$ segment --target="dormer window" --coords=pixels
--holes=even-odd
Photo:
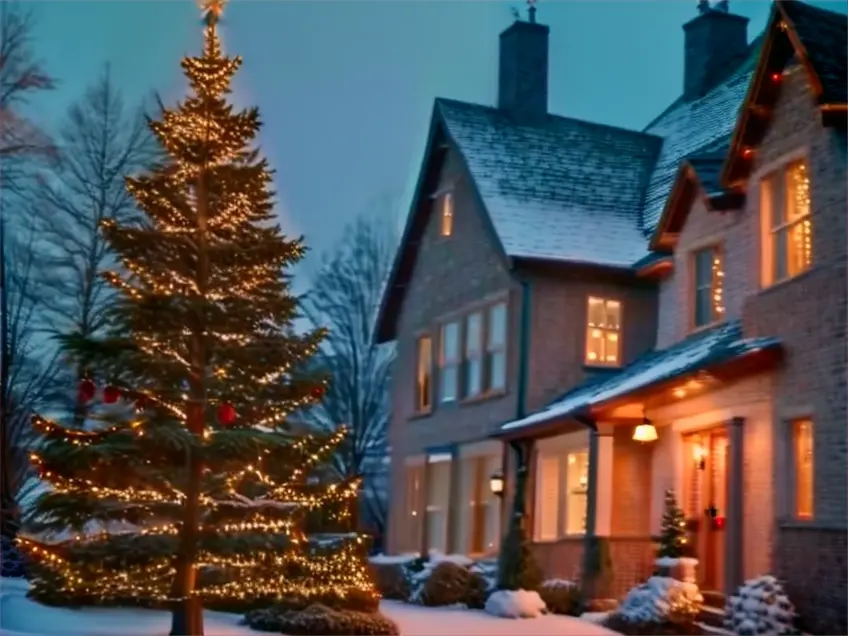
[[[724,312],[724,300],[723,296],[724,278],[724,272],[722,254],[719,246],[712,246],[693,252],[693,264],[694,270],[692,278],[694,286],[693,293],[693,325],[696,329],[707,326],[722,319]]]
[[[453,211],[454,207],[453,196],[451,192],[446,192],[441,196],[440,203],[441,225],[441,235],[444,237],[448,237],[452,235],[453,225]]]

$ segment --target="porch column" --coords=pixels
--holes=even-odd
[[[612,535],[613,486],[613,430],[611,425],[605,424],[598,424],[598,430],[592,433],[592,437],[597,437],[597,469],[596,473],[597,487],[594,497],[596,502],[595,513],[595,537],[608,537]],[[590,455],[590,470],[591,472],[592,459]]]
[[[728,432],[728,445],[726,493],[727,510],[725,520],[725,569],[724,592],[729,595],[744,582],[743,550],[744,503],[743,499],[744,487],[744,450],[743,446],[744,430],[744,417],[733,417],[726,425]]]
[[[446,554],[454,554],[457,542],[457,532],[459,516],[463,513],[467,514],[468,501],[460,502],[460,486],[462,473],[458,445],[453,445],[450,451],[451,455],[449,473],[449,487],[448,504],[446,512],[446,533],[445,550]]]

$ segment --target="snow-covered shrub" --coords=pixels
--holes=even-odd
[[[794,626],[795,610],[781,584],[774,576],[766,575],[747,580],[734,594],[726,600],[724,628],[740,636],[751,636],[763,634],[776,635],[799,634]]]
[[[376,562],[373,560],[369,562],[368,567],[375,584],[382,597],[388,599],[406,601],[409,599],[411,591],[410,583],[406,568],[403,563]]]
[[[689,633],[702,607],[703,599],[696,584],[682,582],[669,577],[654,576],[648,579],[645,583],[632,588],[618,607],[609,617],[607,626],[618,631],[624,629],[624,633],[669,633],[668,627],[673,625],[676,631],[671,633]]]
[[[504,618],[537,618],[547,611],[545,604],[538,592],[522,590],[496,590],[489,597],[485,605],[485,611],[492,615]]]
[[[399,628],[393,621],[378,613],[365,613],[347,610],[336,610],[315,603],[303,610],[295,611],[277,607],[252,611],[245,616],[244,623],[256,630],[286,634],[294,636],[400,636]]]
[[[581,593],[579,586],[575,583],[571,581],[560,579],[550,579],[543,582],[539,589],[539,594],[550,613],[577,616],[582,612]]]
[[[487,596],[487,586],[484,578],[480,574],[471,571],[468,567],[446,560],[435,565],[421,584],[415,600],[425,606],[445,606],[463,604],[476,608],[482,608]]]

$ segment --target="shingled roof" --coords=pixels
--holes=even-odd
[[[506,111],[439,98],[437,107],[451,139],[462,156],[506,254],[510,257],[600,264],[627,267],[648,253],[640,223],[640,215],[644,192],[662,143],[660,138],[644,133],[552,115],[531,124],[518,122]]]

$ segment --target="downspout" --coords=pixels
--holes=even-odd
[[[527,390],[529,371],[530,330],[531,310],[531,291],[530,282],[525,279],[520,279],[522,292],[521,299],[521,308],[519,328],[519,339],[516,412],[515,419],[520,419],[526,416]],[[530,459],[526,441],[520,440],[509,441],[509,443],[516,459],[515,492],[513,506],[513,513],[514,517],[523,519],[526,512],[526,481]]]

